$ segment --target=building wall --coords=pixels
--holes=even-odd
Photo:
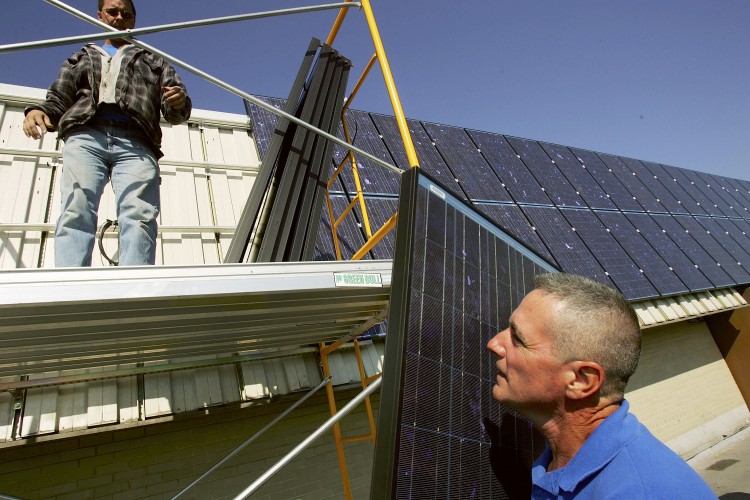
[[[750,308],[743,308],[735,311],[727,312],[709,317],[707,321],[713,337],[726,361],[731,372],[746,403],[750,406],[750,365],[748,361],[750,357]],[[750,287],[744,291],[743,296],[746,300],[750,299]]]
[[[660,439],[685,458],[692,456],[742,428],[750,423],[750,414],[731,373],[705,322],[681,322],[644,330],[643,349],[640,363],[627,388],[626,397],[631,404],[632,412]]]
[[[113,431],[85,431],[64,439],[40,439],[0,448],[0,493],[30,500],[131,499],[170,499],[257,432],[288,407],[297,396],[287,396],[266,404],[226,407],[184,414],[177,418],[163,419],[155,425],[133,425]],[[233,498],[330,418],[324,394],[317,394],[215,471],[181,498],[209,499]],[[343,493],[332,433],[328,431],[260,488],[251,498],[259,500],[286,498],[319,499],[342,498]],[[373,445],[370,440],[345,444],[350,480],[354,498],[369,498]],[[363,404],[341,421],[344,437],[370,432]],[[362,389],[338,391],[337,402],[339,409]],[[377,413],[378,399],[376,394],[371,400]]]

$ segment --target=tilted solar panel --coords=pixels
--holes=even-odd
[[[434,143],[438,151],[452,169],[464,191],[472,201],[510,201],[510,196],[498,177],[489,166],[464,129],[429,123],[424,123],[424,128]]]
[[[738,201],[723,187],[719,181],[719,177],[708,174],[695,171],[691,171],[693,178],[698,186],[708,198],[712,199],[719,208],[729,217],[742,217],[742,210]],[[699,179],[701,184],[697,183]]]
[[[584,242],[588,248],[621,292],[631,301],[654,296],[658,293],[638,267],[591,210],[561,209],[561,212]]]
[[[502,135],[469,130],[468,134],[479,149],[482,155],[508,191],[516,203],[552,204],[551,200],[545,193],[542,187],[537,181]]]
[[[695,221],[699,223],[716,241],[720,247],[730,254],[733,259],[746,271],[750,268],[750,248],[745,247],[734,238],[739,235],[739,232],[732,231],[732,233],[721,224],[721,221],[730,221],[728,219],[701,217],[695,217]]]
[[[513,205],[497,204],[475,204],[476,209],[498,226],[502,228],[516,239],[535,251],[538,254],[549,262],[557,264],[553,257],[537,233],[535,229],[518,206]]]
[[[472,498],[485,499],[530,497],[530,466],[536,454],[543,450],[544,442],[528,422],[493,400],[491,392],[496,373],[495,356],[485,347],[490,338],[506,327],[511,311],[533,286],[533,275],[555,270],[415,168],[403,175],[387,337],[371,492],[372,499]]]
[[[604,154],[599,154],[599,157],[607,167],[618,179],[636,201],[648,212],[665,212],[664,206],[658,201],[654,195],[638,177],[634,172],[630,170],[623,160],[616,156]]]
[[[685,208],[688,213],[694,215],[707,215],[706,210],[698,204],[674,177],[660,164],[651,162],[644,162],[644,166],[654,175],[654,179],[661,183],[662,186],[675,197],[678,203]]]
[[[596,153],[589,151],[576,148],[570,148],[571,150],[589,171],[609,197],[620,210],[627,211],[644,211],[644,209],[634,198],[611,171],[601,160]]]
[[[715,216],[726,216],[727,214],[722,211],[714,201],[710,200],[701,190],[686,174],[688,172],[683,169],[667,165],[661,165],[665,170],[699,206],[705,210],[708,215]]]
[[[518,138],[507,137],[508,142],[512,146],[526,166],[532,173],[555,205],[562,206],[581,207],[585,205],[583,200],[546,153],[537,142]]]
[[[595,211],[597,215],[607,229],[622,247],[628,255],[643,272],[646,277],[662,296],[668,296],[688,292],[689,288],[680,280],[676,274],[646,239],[631,223],[624,214],[619,212],[603,211]]]
[[[688,213],[686,208],[680,203],[674,195],[658,178],[646,165],[656,165],[649,162],[642,161],[625,157],[619,158],[626,164],[630,171],[634,173],[646,187],[655,197],[657,202],[668,212],[677,214],[684,213]]]

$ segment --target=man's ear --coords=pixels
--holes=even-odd
[[[600,389],[604,383],[606,378],[605,371],[602,366],[595,362],[583,361],[574,361],[569,363],[569,376],[566,388],[566,395],[569,399],[578,400],[584,399],[596,394]]]

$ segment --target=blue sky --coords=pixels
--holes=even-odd
[[[410,118],[540,140],[663,163],[750,180],[750,4],[747,0],[617,1],[594,0],[447,2],[420,0],[372,0],[372,6],[406,115]],[[286,97],[310,37],[327,38],[337,11],[325,11],[142,36],[143,40],[251,94]],[[138,4],[138,27],[325,3],[308,1],[234,0],[141,0]],[[40,0],[22,0],[5,9],[0,44],[93,33],[98,29]],[[47,88],[63,60],[77,47],[69,46],[0,54],[0,83]],[[354,63],[350,87],[374,51],[363,12],[351,10],[334,46]],[[243,114],[239,98],[182,70],[195,107]],[[352,107],[369,111],[392,114],[380,71],[374,69]],[[95,16],[96,0],[68,0],[68,4]]]

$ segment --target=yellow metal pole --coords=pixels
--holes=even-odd
[[[369,0],[361,0],[362,7],[364,11],[371,34],[383,75],[388,93],[390,98],[397,123],[404,145],[408,161],[411,167],[418,167],[419,165],[417,156],[400,101],[393,77],[390,69],[371,6]]]
[[[327,39],[325,43],[330,46],[332,46],[334,41],[343,22],[348,12],[349,8],[345,8],[341,8]],[[352,0],[345,0],[346,4]]]
[[[396,225],[398,217],[398,213],[396,213],[387,221],[381,227],[351,258],[350,260],[360,260]]]
[[[365,398],[366,411],[370,428],[370,435],[360,436],[369,439],[375,444],[376,434],[376,426],[369,396]],[[355,338],[353,341],[359,370],[362,387],[363,390],[366,389],[368,384],[360,349],[359,341]]]

